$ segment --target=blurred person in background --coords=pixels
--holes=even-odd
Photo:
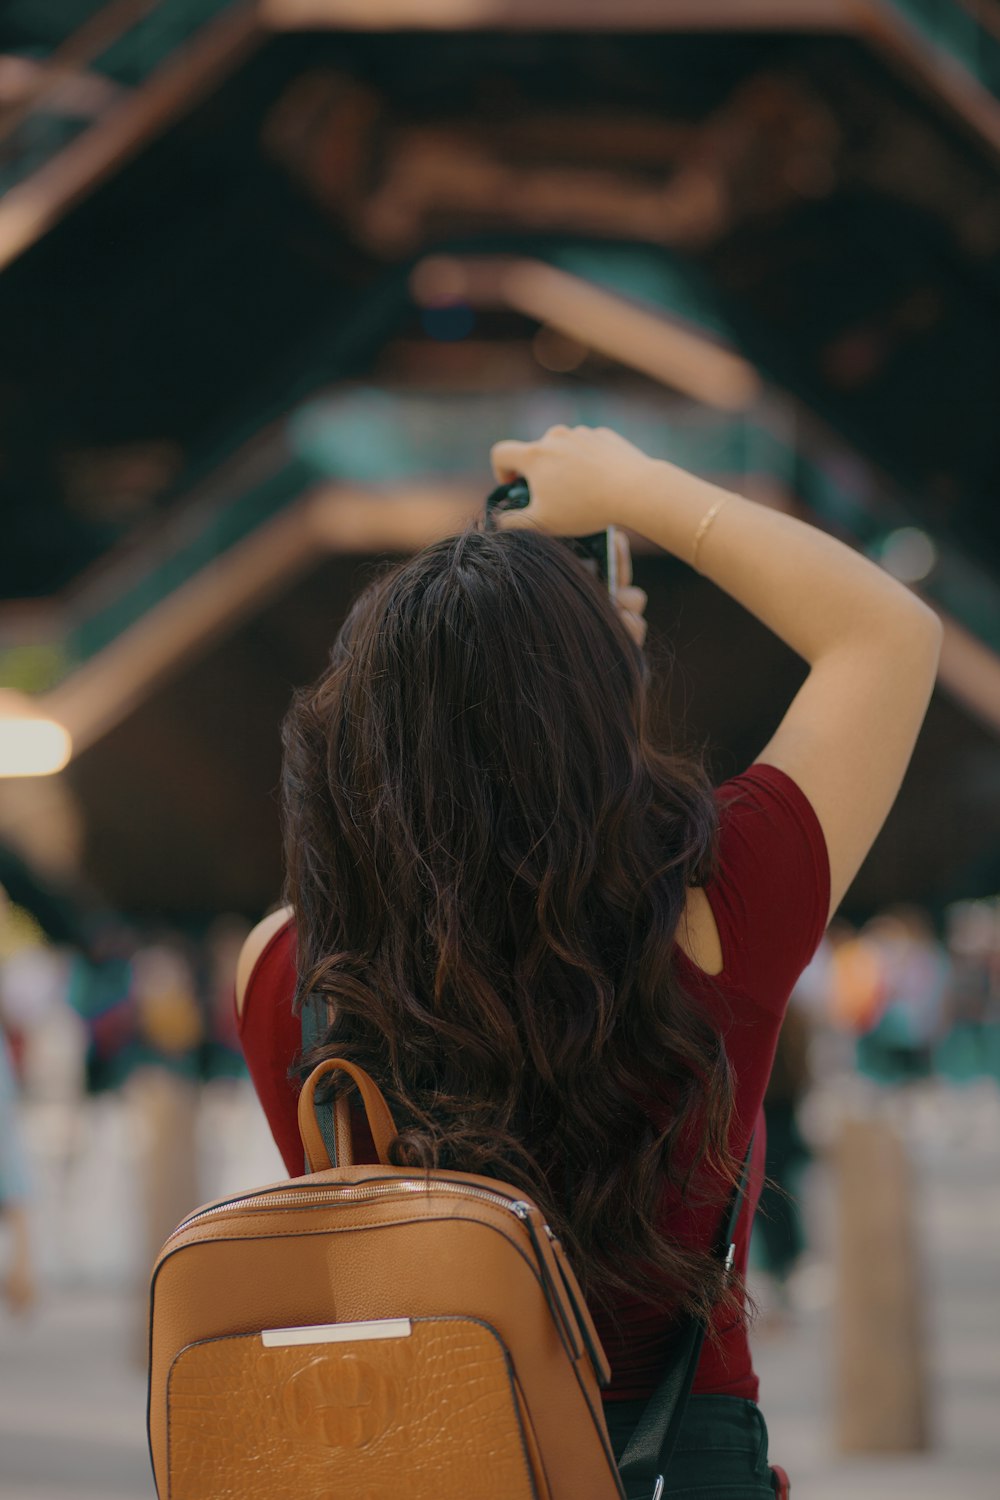
[[[936,1064],[949,1080],[960,1084],[987,1077],[1000,1084],[1000,897],[992,900],[957,902],[947,913],[947,943],[952,967],[947,995],[945,1033],[936,1051]]]
[[[207,1053],[203,1069],[205,1076],[246,1079],[236,1020],[232,1006],[233,984],[240,952],[250,930],[250,923],[239,914],[227,913],[215,919],[205,933],[201,951],[200,978],[206,1011]]]
[[[877,915],[864,926],[859,939],[871,955],[879,977],[878,1017],[874,1025],[858,1038],[858,1068],[879,1080],[898,1086],[918,1083],[932,1077],[934,1051],[943,1034],[950,969],[947,952],[937,938],[928,915],[915,907],[898,906]]]
[[[829,1017],[835,1028],[856,1038],[872,1029],[877,1025],[885,997],[885,975],[874,946],[845,921],[839,919],[831,923],[828,934],[831,950],[829,972]]]
[[[790,1309],[788,1290],[789,1277],[806,1249],[806,1236],[798,1195],[799,1177],[812,1155],[799,1127],[798,1110],[810,1087],[811,1076],[809,1050],[812,1030],[808,1012],[794,990],[778,1039],[772,1070],[763,1102],[766,1131],[765,1179],[754,1225],[755,1246],[760,1252],[762,1267],[772,1281],[776,1304],[769,1311],[769,1323],[774,1330],[787,1320]]]
[[[0,1271],[0,1289],[9,1308],[16,1313],[26,1312],[36,1302],[37,1290],[34,1273],[29,1212],[29,1193],[27,1161],[17,1117],[17,1085],[6,1040],[0,1030],[0,1228],[5,1229],[9,1240],[5,1263]]]
[[[613,1368],[603,1410],[619,1457],[690,1316],[710,1325],[676,1451],[665,1471],[666,1493],[761,1500],[778,1492],[750,1353],[743,1278],[767,1145],[760,1111],[788,998],[893,804],[933,689],[942,632],[935,614],[872,562],[816,528],[648,457],[609,429],[554,427],[536,442],[500,441],[491,453],[498,482],[526,478],[532,502],[485,530],[482,520],[381,573],[354,601],[319,680],[296,695],[284,726],[283,797],[288,904],[258,924],[243,947],[236,984],[243,1051],[289,1173],[304,1171],[295,1110],[300,1081],[327,1056],[359,1062],[381,1086],[401,1128],[390,1152],[395,1165],[458,1168],[523,1185],[567,1244]],[[754,764],[716,789],[697,759],[662,749],[651,736],[650,668],[642,651],[644,594],[632,586],[627,552],[615,601],[558,538],[591,534],[612,523],[646,535],[732,596],[809,664],[807,677]],[[735,1239],[736,1277],[713,1254],[725,1206],[752,1140],[752,1174]],[[300,1009],[318,1006],[322,1041],[302,1055]],[[354,1159],[377,1159],[359,1116]]]
[[[34,1273],[29,1210],[29,1182],[27,1158],[18,1122],[17,1081],[4,1027],[0,1022],[0,1230],[5,1230],[8,1241],[5,1259],[0,1265],[0,1291],[11,1312],[20,1313],[28,1311],[37,1299],[37,1287]],[[4,921],[10,909],[4,889],[0,886],[0,924]]]

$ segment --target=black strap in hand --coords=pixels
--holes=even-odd
[[[669,1364],[653,1394],[649,1399],[618,1463],[619,1472],[630,1500],[659,1500],[663,1493],[663,1478],[676,1442],[698,1366],[706,1329],[702,1320],[691,1318],[684,1325],[674,1347]],[[754,1143],[751,1137],[739,1183],[735,1189],[714,1253],[730,1267],[735,1231],[747,1187]]]

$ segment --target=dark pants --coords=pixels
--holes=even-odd
[[[691,1397],[685,1414],[682,1429],[665,1474],[664,1500],[775,1500],[776,1482],[768,1463],[768,1434],[762,1413],[755,1402],[741,1398],[709,1395]],[[644,1400],[606,1402],[604,1410],[615,1458],[620,1457],[645,1405]]]

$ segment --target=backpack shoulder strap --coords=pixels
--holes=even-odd
[[[692,1317],[683,1325],[668,1365],[648,1402],[622,1454],[618,1467],[623,1481],[634,1486],[637,1496],[644,1487],[651,1500],[658,1500],[663,1492],[663,1474],[675,1445],[697,1369],[705,1334],[705,1324]],[[739,1182],[734,1190],[714,1252],[730,1270],[735,1252],[734,1235],[748,1184],[754,1141],[751,1137]]]
[[[321,1017],[319,1004],[308,999],[303,1002],[301,1013],[301,1031],[302,1051],[304,1055],[323,1040],[325,1029]],[[338,1166],[334,1110],[332,1106],[317,1106],[316,1111],[317,1122],[332,1165]],[[309,1174],[310,1168],[308,1160],[304,1160],[304,1172]]]

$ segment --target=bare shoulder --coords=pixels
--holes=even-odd
[[[717,924],[705,891],[699,887],[691,887],[688,891],[684,911],[677,929],[676,941],[688,958],[699,968],[709,975],[718,975],[725,966]]]
[[[243,944],[237,964],[235,985],[236,991],[236,1006],[238,1013],[242,1013],[247,984],[255,964],[269,941],[294,915],[291,906],[285,906],[271,913],[258,922],[248,935]]]

